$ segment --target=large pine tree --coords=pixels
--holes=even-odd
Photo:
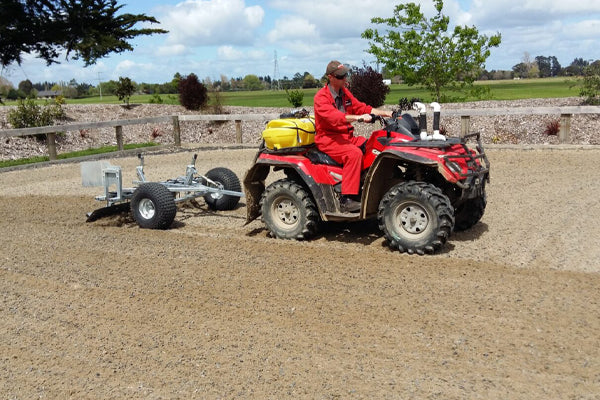
[[[123,6],[117,4],[117,0],[0,0],[0,63],[3,67],[13,63],[21,63],[23,54],[35,53],[49,64],[56,63],[61,51],[65,52],[67,58],[82,59],[87,66],[110,53],[118,53],[133,49],[129,41],[139,35],[149,35],[157,33],[166,33],[166,30],[145,28],[136,29],[135,24],[142,22],[159,23],[155,18],[144,14],[117,14]]]

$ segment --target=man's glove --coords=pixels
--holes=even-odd
[[[378,118],[378,116],[374,114],[364,114],[358,118],[358,122],[367,122],[374,123]],[[370,117],[370,121],[366,121],[366,118],[363,117],[367,115],[371,116]]]

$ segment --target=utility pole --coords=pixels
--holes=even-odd
[[[273,85],[276,81],[277,82],[276,85],[277,85],[275,89],[277,90],[281,90],[279,79],[278,74],[279,76],[279,70],[278,63],[277,52],[275,49],[274,54],[274,72],[273,77],[272,88],[274,88]]]
[[[98,78],[98,82],[99,82],[98,86],[99,88],[100,100],[102,100],[102,96],[101,83],[100,77],[101,73],[99,71],[97,74]]]

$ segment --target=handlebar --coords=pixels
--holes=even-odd
[[[380,121],[381,125],[384,126],[389,126],[395,123],[397,119],[401,119],[402,117],[402,110],[394,110],[392,113],[392,117],[390,118],[385,118],[385,117],[373,114],[370,114],[371,118],[371,122],[370,120],[369,123],[373,123],[377,121]],[[362,116],[356,121],[359,122],[366,122],[364,118],[363,119]]]

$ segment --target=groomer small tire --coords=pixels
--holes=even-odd
[[[218,188],[230,191],[241,192],[241,185],[238,177],[234,172],[226,168],[218,167],[208,171],[205,176],[209,179],[216,183]],[[210,209],[220,211],[231,210],[235,208],[240,200],[240,196],[235,196],[216,193],[209,193],[204,196],[205,201]],[[209,182],[203,182],[204,185],[209,186],[214,186]]]
[[[176,214],[177,209],[173,195],[165,186],[159,183],[152,182],[140,185],[134,192],[131,201],[131,210],[134,219],[141,228],[148,229],[167,229],[171,226]]]

